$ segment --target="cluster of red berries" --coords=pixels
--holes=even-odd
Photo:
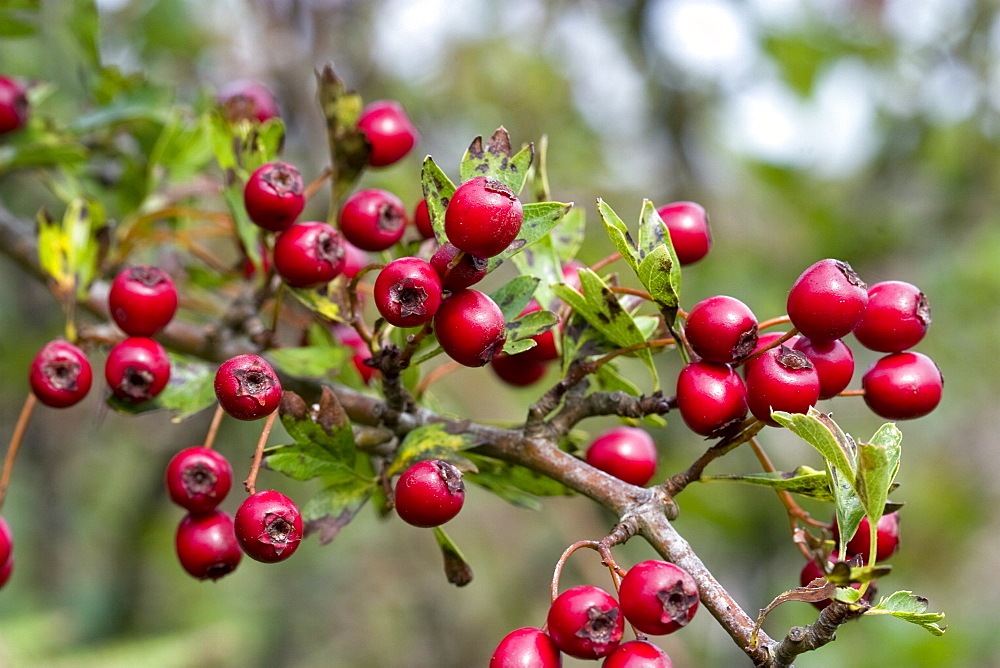
[[[581,659],[604,659],[603,668],[626,668],[633,665],[654,668],[671,668],[672,664],[665,652],[643,636],[670,634],[687,625],[693,618],[699,604],[699,591],[693,579],[686,571],[671,563],[658,560],[648,560],[637,564],[627,571],[619,586],[617,598],[600,587],[583,585],[568,589],[553,600],[549,609],[545,629],[527,627],[513,631],[500,642],[491,658],[489,668],[516,668],[527,666],[550,668],[561,666],[563,653]],[[636,640],[622,643],[626,619],[640,635]]]

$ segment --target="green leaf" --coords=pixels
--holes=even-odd
[[[557,496],[568,496],[574,494],[573,490],[553,479],[531,470],[526,467],[475,453],[466,453],[467,458],[475,465],[477,471],[464,473],[464,479],[488,490],[512,505],[533,510],[541,510],[541,505],[536,497]]]
[[[302,444],[316,444],[328,451],[334,460],[349,463],[354,462],[356,453],[355,442],[349,419],[330,387],[324,385],[319,403],[309,407],[295,392],[287,391],[283,393],[280,409],[280,416],[283,426],[296,442]]]
[[[39,262],[43,269],[63,291],[69,292],[75,289],[82,298],[96,275],[99,247],[95,234],[102,216],[92,203],[80,198],[74,198],[68,205],[60,223],[55,223],[44,210],[38,214],[39,230]]]
[[[584,208],[574,207],[567,212],[560,223],[547,237],[561,263],[565,264],[576,258],[584,242],[586,231],[586,213]]]
[[[599,367],[595,375],[599,389],[609,392],[621,391],[632,396],[641,396],[641,390],[625,376],[614,362],[610,362]]]
[[[35,26],[30,22],[18,19],[4,12],[0,14],[0,38],[17,38],[31,36],[36,32]]]
[[[883,597],[878,604],[866,611],[865,615],[890,615],[918,625],[924,628],[935,636],[940,636],[944,634],[947,627],[943,627],[938,624],[945,618],[945,613],[927,613],[928,603],[927,599],[915,595],[909,591],[899,591],[888,597]]]
[[[68,279],[68,274],[64,259],[65,253],[64,248],[65,242],[61,227],[46,210],[42,209],[38,213],[36,218],[38,225],[38,249],[40,266],[47,275],[57,284],[65,284]]]
[[[210,140],[211,126],[211,116],[207,114],[191,122],[181,110],[175,109],[168,117],[158,138],[149,155],[148,170],[156,176],[158,167],[163,170],[162,180],[177,182],[184,182],[202,171],[213,156],[212,144]]]
[[[864,506],[856,493],[850,480],[845,478],[827,462],[827,469],[835,499],[835,509],[836,519],[839,530],[840,540],[837,551],[841,554],[846,554],[846,544],[856,532],[865,514]]]
[[[630,234],[626,225],[604,200],[599,198],[597,202],[597,207],[609,237],[619,252],[632,269],[638,274],[639,264],[638,252],[635,243]]]
[[[216,366],[205,362],[200,359],[169,352],[171,369],[169,382],[161,394],[154,399],[154,404],[171,412],[173,422],[180,422],[216,404],[217,400],[214,389]]]
[[[488,296],[497,304],[504,316],[505,322],[510,322],[520,315],[529,303],[540,281],[536,277],[520,275],[514,278]]]
[[[332,164],[336,167],[331,182],[333,202],[336,206],[331,207],[331,216],[341,201],[367,167],[370,146],[363,132],[357,129],[357,122],[363,110],[363,101],[360,95],[347,89],[345,84],[334,72],[332,65],[328,64],[316,74],[318,88],[317,97],[326,121],[328,140]]]
[[[320,544],[329,544],[339,533],[354,517],[376,489],[378,483],[373,479],[368,479],[356,474],[350,475],[346,474],[340,476],[324,478],[325,486],[302,506],[301,510],[306,535],[317,533]]]
[[[343,347],[328,345],[317,345],[297,348],[286,348],[271,350],[267,355],[276,365],[289,375],[303,377],[322,377],[339,368],[348,362],[353,354]]]
[[[298,481],[307,481],[318,477],[333,478],[353,477],[358,475],[353,468],[353,456],[347,461],[335,457],[331,451],[312,441],[303,441],[298,443],[276,446],[265,451],[262,462],[265,467]]]
[[[336,322],[344,322],[341,313],[341,306],[315,289],[311,288],[291,288],[285,285],[286,290],[305,306],[315,313],[328,320]]]
[[[858,468],[855,486],[873,527],[883,514],[889,491],[899,467],[902,435],[899,429],[893,424],[889,423],[882,426],[868,443],[859,443],[858,448]]]
[[[448,241],[445,231],[445,212],[450,201],[454,194],[456,187],[440,168],[436,164],[431,157],[427,156],[424,161],[421,172],[421,181],[423,193],[428,205],[428,212],[436,239],[441,246]]]
[[[559,318],[555,313],[548,311],[535,311],[516,318],[507,324],[507,339],[503,350],[509,354],[515,354],[534,346],[532,338],[551,330],[558,324]],[[533,343],[522,348],[519,344],[529,342]]]
[[[479,176],[491,177],[507,186],[516,194],[520,193],[527,178],[534,154],[534,148],[531,143],[513,156],[509,134],[505,128],[500,126],[483,147],[482,136],[477,136],[470,145],[463,157],[459,170],[462,183]]]
[[[850,436],[846,435],[828,415],[818,411],[811,406],[807,414],[794,414],[778,411],[772,413],[773,419],[809,443],[828,461],[853,483],[855,471],[856,446]]]
[[[807,466],[800,466],[793,471],[787,472],[768,472],[745,475],[731,474],[707,476],[701,476],[699,482],[740,482],[767,487],[777,490],[791,492],[826,502],[834,502],[834,496],[831,491],[830,482],[826,471],[820,471]]]
[[[521,275],[533,277],[539,281],[534,294],[535,300],[545,309],[552,310],[557,300],[551,289],[552,285],[563,281],[561,265],[552,244],[553,233],[540,239],[533,244],[511,258],[513,263]],[[573,208],[568,213],[572,213],[578,209]]]
[[[488,271],[492,271],[504,261],[518,254],[549,234],[572,208],[573,203],[545,202],[523,204],[523,222],[517,238],[501,253],[489,259],[488,264]]]
[[[446,576],[449,583],[462,587],[468,584],[473,580],[472,568],[455,543],[440,526],[435,526],[433,532],[436,540],[442,551]]]
[[[451,462],[460,468],[469,468],[470,461],[456,453],[476,446],[472,436],[466,433],[449,433],[445,424],[435,423],[416,428],[407,433],[397,450],[394,460],[386,470],[385,475],[390,478],[417,462],[429,459],[438,459]]]

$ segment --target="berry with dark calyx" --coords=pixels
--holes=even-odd
[[[238,566],[243,554],[236,539],[233,520],[229,514],[220,510],[213,510],[203,513],[189,514],[184,517],[178,527],[175,541],[176,551],[182,567],[191,575],[199,579],[207,579],[216,580],[230,573]]]
[[[788,340],[787,344],[794,349],[804,353],[816,369],[820,382],[820,399],[828,399],[836,396],[847,388],[853,376],[854,370],[854,360],[853,353],[845,342],[840,339],[827,342],[815,342],[803,336],[798,336]]]
[[[834,259],[824,259],[813,264],[802,273],[791,287],[787,301],[787,313],[793,325],[805,336],[815,341],[829,341],[841,338],[851,332],[863,317],[868,300],[867,286],[848,263]]]
[[[617,600],[606,591],[598,587],[587,585],[581,585],[566,590],[553,601],[547,614],[547,630],[554,643],[562,652],[581,659],[597,659],[608,655],[620,645],[624,631],[624,616]]]
[[[170,361],[166,351],[157,341],[147,337],[129,337],[112,348],[107,357],[105,367],[105,375],[107,383],[115,397],[122,401],[130,403],[139,403],[153,399],[166,387],[170,377]]]
[[[502,350],[507,332],[503,314],[498,305],[488,296],[471,288],[454,293],[443,300],[434,317],[434,329],[439,343],[449,357],[465,366],[478,367],[487,364]]]
[[[303,523],[299,509],[288,497],[274,490],[264,490],[253,494],[243,501],[235,515],[235,534],[240,547],[247,556],[264,563],[273,563],[285,560],[297,550],[302,538]]]
[[[930,357],[918,352],[901,352],[887,355],[876,361],[863,376],[862,381],[865,402],[876,415],[889,420],[911,419],[924,416],[934,410],[940,401],[943,389],[943,378],[940,370]]]
[[[169,495],[174,503],[193,513],[204,512],[216,508],[230,491],[232,480],[232,466],[218,451],[204,447],[191,447],[178,452],[170,461],[166,469],[165,480]]]
[[[401,519],[414,526],[426,528],[438,526],[447,522],[456,516],[464,505],[465,489],[461,471],[451,463],[441,460],[432,459],[421,461],[411,466],[400,475],[395,486],[395,508]]]
[[[442,286],[439,276],[431,264],[419,258],[413,257],[403,257],[392,261],[381,270],[375,282],[373,294],[376,306],[381,316],[388,322],[397,327],[412,327],[422,325],[432,320],[442,303]]]
[[[248,421],[255,420],[268,416],[278,408],[282,394],[282,388],[280,382],[272,368],[263,358],[253,354],[243,354],[232,358],[221,364],[215,375],[214,388],[217,399],[225,412],[238,419]]]
[[[534,384],[544,377],[548,369],[548,363],[525,358],[525,352],[514,355],[500,353],[491,360],[490,365],[495,374],[506,383],[518,387],[526,387]]]
[[[694,580],[688,572],[672,563],[658,560],[646,560],[630,568],[622,580],[619,590],[622,611],[626,619],[640,631],[652,635],[662,635],[671,633],[685,626],[693,619],[699,604],[699,590]]]
[[[858,341],[867,348],[880,352],[902,352],[914,346],[922,340],[931,323],[931,314],[927,296],[915,286],[903,281],[885,281],[873,285],[868,289],[869,300],[863,317],[853,331]]]
[[[72,406],[84,398],[92,386],[92,369],[88,359],[81,349],[69,342],[57,340],[48,343],[34,356],[29,373],[29,382],[32,391],[39,401],[48,406],[58,408]]]
[[[281,116],[274,96],[268,88],[259,82],[248,80],[237,80],[224,85],[218,93],[217,99],[223,115],[231,122],[246,120],[262,123],[272,118]]]
[[[667,654],[660,648],[645,640],[634,640],[622,644],[613,652],[607,656],[602,664],[602,668],[673,668],[672,662]]]
[[[449,291],[458,291],[469,287],[477,283],[486,276],[488,267],[487,261],[483,259],[462,251],[449,241],[437,248],[429,261],[441,279],[443,288]]]
[[[292,287],[313,287],[328,283],[341,273],[345,264],[345,252],[340,233],[328,223],[311,221],[294,224],[279,235],[275,243],[274,252],[274,260],[275,266],[285,283]]]
[[[0,76],[0,135],[18,130],[27,123],[29,115],[29,105],[26,94],[26,88],[17,81],[9,77]]]
[[[398,101],[381,100],[367,104],[357,122],[357,128],[363,132],[371,148],[368,159],[369,165],[376,167],[391,165],[407,155],[419,139],[419,133]]]
[[[758,419],[773,426],[777,424],[771,417],[772,410],[793,413],[805,413],[819,400],[820,384],[818,373],[804,353],[789,348],[783,344],[765,352],[753,361],[756,363],[747,366],[745,383],[749,410]]]
[[[252,221],[262,228],[273,231],[282,231],[292,225],[305,206],[304,184],[300,171],[294,166],[285,162],[277,161],[264,164],[252,173],[244,188],[244,201],[247,213]]]
[[[697,203],[685,201],[681,201],[662,206],[657,211],[670,233],[670,237],[679,261],[683,265],[691,264],[703,258],[709,252],[712,242],[708,216],[703,207]]]
[[[8,524],[4,518],[0,515],[0,565],[5,564],[11,557],[13,549],[13,540],[12,533]]]
[[[876,562],[881,562],[892,556],[899,548],[899,511],[885,514],[880,517],[876,525],[877,531]],[[866,564],[869,558],[871,544],[870,537],[870,521],[866,515],[861,521],[857,531],[845,546],[848,556],[861,555]],[[838,525],[834,521],[833,541],[838,544],[840,538]]]
[[[560,668],[562,664],[562,659],[559,651],[548,634],[536,628],[526,627],[511,632],[501,640],[490,659],[489,668]]]
[[[407,220],[405,208],[402,202],[396,195],[382,189],[367,189],[353,194],[344,204],[339,215],[339,228],[344,238],[362,250],[377,251],[388,249],[400,240],[405,232]]]
[[[415,205],[413,220],[414,225],[422,238],[427,239],[431,239],[435,237],[432,223],[429,212],[428,205],[426,199],[422,199]]]
[[[653,438],[644,430],[636,427],[620,426],[601,433],[591,444],[586,452],[585,458],[588,464],[628,483],[639,486],[645,486],[655,474],[658,454]]]
[[[678,409],[686,425],[695,433],[704,436],[713,436],[743,421],[748,411],[745,386],[742,378],[730,365],[704,361],[695,361],[686,365],[678,375],[676,394]]]
[[[757,320],[752,311],[741,301],[732,297],[721,295],[702,300],[689,311],[684,330],[688,341],[695,353],[705,360],[726,363],[738,362],[753,352],[758,340]]]
[[[516,194],[507,186],[493,178],[481,176],[468,180],[457,188],[445,211],[445,231],[449,241],[462,250],[478,257],[489,258],[502,253],[518,236],[523,220],[523,211],[521,203]]]
[[[176,286],[168,274],[158,267],[142,265],[125,269],[118,274],[111,284],[108,299],[111,316],[122,331],[131,336],[151,336],[165,327],[176,313],[178,302]]]

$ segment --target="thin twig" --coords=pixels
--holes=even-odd
[[[261,463],[264,449],[274,422],[278,415],[278,411],[273,411],[267,418],[262,429],[256,448],[252,465],[248,476],[244,482],[244,486],[249,495],[255,494],[255,484]]]
[[[5,457],[2,474],[0,478],[0,510],[4,503],[15,459],[31,416],[37,403],[37,398],[34,393],[29,392],[18,418]]]

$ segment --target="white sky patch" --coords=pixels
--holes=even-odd
[[[971,8],[970,0],[887,0],[884,14],[886,25],[899,39],[915,47],[939,47],[949,43],[961,36],[961,29],[968,23],[964,18]]]
[[[756,53],[750,25],[744,16],[727,0],[659,0],[650,7],[648,15],[649,26],[648,31],[656,46],[663,54],[691,74],[708,79],[727,79],[745,72],[752,62]]]
[[[735,149],[766,161],[781,164],[801,164],[804,160],[800,135],[802,112],[800,100],[786,87],[775,81],[761,81],[732,94],[720,118],[726,140]]]

